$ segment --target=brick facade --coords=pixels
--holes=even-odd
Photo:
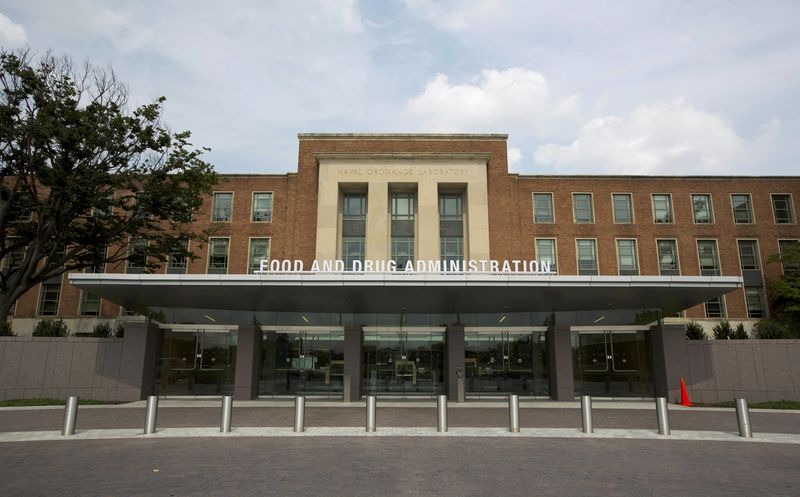
[[[210,230],[211,237],[230,237],[228,273],[246,273],[250,237],[269,237],[271,259],[302,259],[308,266],[314,258],[317,213],[318,167],[316,153],[491,153],[487,171],[489,202],[489,234],[491,257],[498,260],[534,259],[535,238],[556,238],[559,274],[577,274],[575,238],[596,238],[600,275],[618,275],[615,238],[636,238],[640,275],[659,275],[656,239],[677,239],[681,275],[700,275],[696,239],[717,239],[722,275],[741,275],[737,239],[758,240],[762,271],[767,280],[779,277],[782,271],[779,264],[766,264],[768,257],[778,252],[778,239],[800,239],[800,228],[796,222],[800,192],[800,177],[642,177],[620,176],[528,176],[508,173],[506,139],[501,135],[438,136],[434,135],[300,135],[297,173],[277,175],[222,175],[214,191],[233,192],[233,214],[230,222],[211,222],[211,198],[207,200],[196,216],[196,230]],[[532,192],[548,192],[553,194],[555,221],[551,224],[534,224]],[[751,194],[755,220],[754,224],[734,224],[730,197],[734,192]],[[711,194],[713,204],[714,224],[694,224],[690,197],[693,193]],[[582,224],[573,222],[572,196],[573,192],[589,192],[593,198],[594,223]],[[630,193],[633,200],[634,222],[630,224],[614,224],[611,193]],[[775,224],[770,193],[788,194],[792,196],[795,224]],[[79,314],[80,292],[63,278],[58,316],[76,318]],[[273,192],[272,222],[251,222],[252,197],[254,192]],[[670,225],[654,223],[651,195],[655,193],[671,193],[674,220]],[[15,318],[36,318],[40,290],[37,286],[17,303]],[[747,315],[743,292],[739,290],[726,296],[727,316],[733,319],[745,319]],[[188,273],[199,274],[207,272],[208,244],[190,246],[197,258],[189,264]],[[121,314],[118,306],[103,300],[100,317],[115,318]],[[687,318],[704,317],[702,305],[687,311]],[[124,266],[108,267],[108,272],[124,272]]]

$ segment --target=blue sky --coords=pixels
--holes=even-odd
[[[508,132],[511,170],[530,174],[799,174],[800,166],[800,2],[704,1],[560,2],[443,0],[232,2],[181,1],[153,2],[0,0],[0,45],[8,49],[27,47],[69,54],[76,60],[112,66],[129,86],[133,103],[143,103],[161,95],[167,96],[165,120],[174,130],[191,129],[194,143],[212,148],[207,157],[221,172],[284,172],[296,170],[297,132]]]

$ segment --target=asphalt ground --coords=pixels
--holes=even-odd
[[[296,438],[219,438],[92,440],[65,442],[24,442],[5,445],[0,452],[0,493],[5,497],[35,495],[84,496],[354,496],[688,496],[800,496],[800,445],[659,440],[591,439],[410,438]]]
[[[144,428],[145,407],[80,408],[77,417],[77,429]],[[0,410],[0,432],[60,430],[63,423],[63,409],[32,409],[17,408]],[[734,409],[702,410],[675,410],[669,412],[670,425],[673,430],[737,431],[737,421]],[[160,407],[158,413],[158,428],[214,427],[220,424],[220,407]],[[593,423],[595,428],[640,429],[657,429],[656,414],[654,409],[593,409]],[[233,427],[293,427],[294,409],[289,407],[234,407],[232,421]],[[365,407],[314,407],[312,403],[306,407],[305,422],[306,427],[356,427],[365,425]],[[575,408],[522,408],[520,412],[520,427],[525,428],[579,428],[581,424],[580,410]],[[376,416],[378,426],[403,427],[436,427],[436,407],[379,407]],[[474,407],[448,408],[448,425],[452,427],[508,427],[508,410],[504,408]],[[753,432],[800,434],[800,413],[750,411]]]

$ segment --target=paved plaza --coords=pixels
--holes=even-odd
[[[449,432],[436,433],[436,410],[432,402],[379,402],[377,432],[369,435],[364,428],[364,405],[309,400],[306,415],[306,433],[292,432],[293,410],[289,402],[235,402],[232,434],[219,434],[219,401],[161,401],[156,435],[143,435],[144,403],[115,406],[80,406],[75,437],[60,437],[63,408],[0,408],[0,465],[3,469],[2,495],[322,495],[362,496],[610,495],[799,495],[800,487],[800,412],[751,411],[754,439],[739,438],[733,409],[688,409],[670,405],[671,437],[657,435],[655,412],[650,402],[595,403],[593,435],[580,433],[580,410],[571,403],[523,403],[520,413],[521,434],[508,433],[508,412],[502,402],[475,402],[448,408]]]

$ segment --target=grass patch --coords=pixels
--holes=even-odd
[[[0,400],[0,407],[20,407],[43,406],[50,406],[65,405],[66,401],[52,398],[36,398],[32,399],[20,399]],[[114,404],[111,402],[89,399],[79,399],[79,405],[97,405]]]
[[[748,403],[749,408],[758,409],[775,409],[796,410],[800,410],[800,401],[779,400],[781,401],[774,401],[754,403]],[[716,404],[717,407],[728,407],[732,408],[735,407],[735,401],[727,401]]]

